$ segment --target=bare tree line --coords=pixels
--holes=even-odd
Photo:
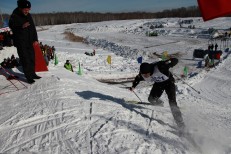
[[[46,13],[32,14],[32,16],[34,20],[36,26],[49,25],[69,24],[74,23],[98,22],[102,21],[117,20],[141,19],[163,18],[172,17],[200,17],[200,12],[197,6],[192,6],[190,7],[184,7],[176,9],[166,10],[159,12],[149,13],[151,12],[138,12],[118,13],[106,13],[86,12],[64,12]],[[9,18],[10,15],[6,14],[2,14],[4,18]]]

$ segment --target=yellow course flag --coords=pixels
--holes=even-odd
[[[169,58],[168,52],[166,51],[164,51],[162,55],[162,60],[168,60]]]
[[[108,54],[107,61],[110,65],[111,63],[111,56],[109,55]]]

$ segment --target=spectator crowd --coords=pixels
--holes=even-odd
[[[9,47],[13,45],[12,36],[12,32],[10,31],[1,31],[0,34],[0,51],[1,49],[2,51],[3,47],[8,46],[9,46]]]
[[[55,48],[54,46],[50,46],[46,44],[42,45],[44,44],[41,42],[40,43],[40,47],[43,55],[46,62],[47,66],[49,65],[49,61],[52,59],[53,61],[54,57]],[[3,58],[5,59],[1,62],[1,66],[5,68],[12,68],[20,66],[20,60],[18,57],[17,60],[13,54],[10,59],[10,57],[6,58]]]
[[[6,58],[5,57],[2,63],[1,61],[1,67],[6,68],[12,68],[20,66],[19,62],[18,61],[12,53],[11,59],[10,57]]]
[[[48,66],[49,65],[49,61],[52,59],[53,60],[55,56],[54,57],[55,53],[55,47],[54,46],[50,46],[46,44],[42,45],[44,44],[41,42],[40,43],[40,47],[42,52],[47,65]]]

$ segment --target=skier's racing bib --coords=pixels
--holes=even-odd
[[[164,74],[160,72],[157,66],[155,66],[154,71],[154,72],[150,77],[146,78],[142,75],[142,77],[143,77],[145,81],[150,82],[161,82],[165,81],[169,79],[169,77]]]

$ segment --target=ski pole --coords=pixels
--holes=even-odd
[[[197,90],[191,86],[183,80],[177,76],[178,75],[172,74],[175,76],[179,79],[185,84],[191,88],[192,89],[199,94],[200,94],[200,91]]]
[[[133,92],[137,97],[140,101],[142,104],[142,101],[139,96],[135,93],[135,91],[133,91]]]

